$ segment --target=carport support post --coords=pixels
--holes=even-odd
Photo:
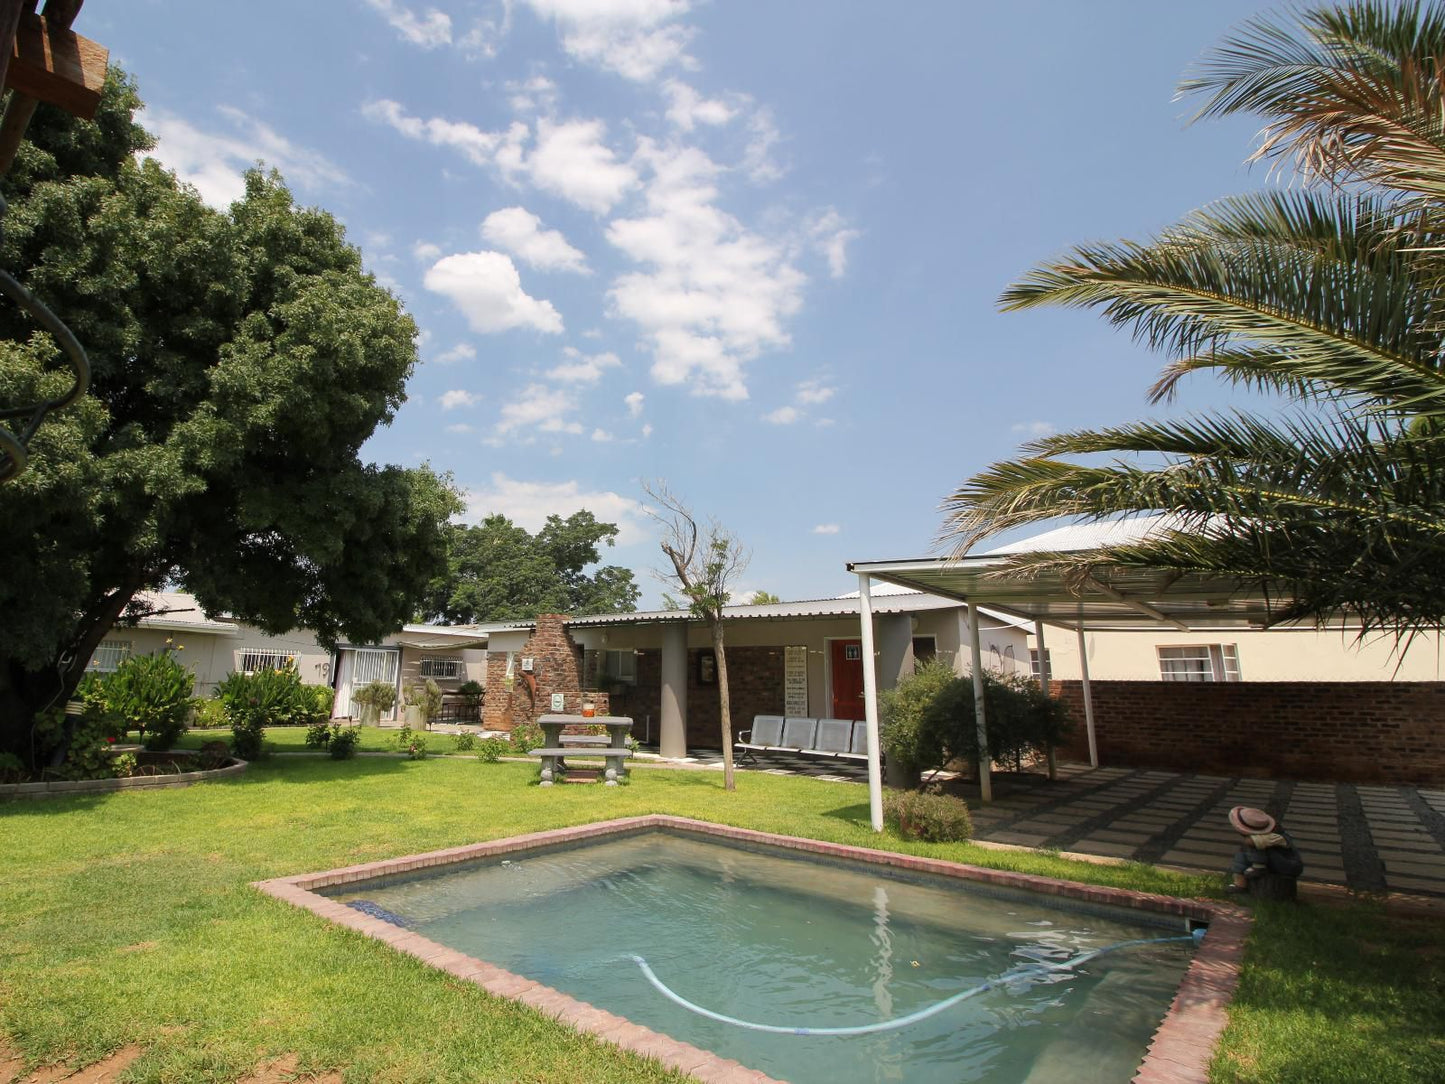
[[[1076,630],[1081,669],[1082,696],[1084,705],[1088,748],[1091,767],[1097,768],[1099,764],[1096,741],[1095,722],[1092,702],[1085,633],[1082,623]]]
[[[687,754],[686,742],[688,625],[686,620],[664,622],[662,631],[659,754],[665,758],[684,758]]]
[[[874,651],[874,634],[870,587],[870,578],[867,574],[859,573],[860,631],[866,728],[870,819],[873,830],[880,833],[883,829],[881,758],[878,715],[876,661]]]
[[[975,704],[977,736],[979,754],[978,769],[981,802],[991,802],[991,761],[987,738],[986,700],[981,648],[978,607],[971,601],[966,604],[970,633],[971,662]]]
[[[1035,620],[1035,632],[1040,686],[1046,697],[1050,694],[1051,670],[1044,635],[1044,626],[1042,620]],[[1048,779],[1052,781],[1057,779],[1057,753],[1055,745],[1050,741],[1046,750]]]

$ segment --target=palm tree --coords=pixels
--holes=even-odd
[[[1050,436],[1024,445],[1019,458],[990,466],[947,497],[943,538],[959,552],[1000,529],[1062,516],[1090,519],[1166,511],[1172,528],[1134,544],[1079,553],[1029,554],[1015,558],[1017,569],[1054,568],[1079,575],[1109,563],[1231,576],[1294,600],[1276,613],[1277,620],[1354,615],[1367,627],[1407,631],[1445,622],[1445,320],[1445,10],[1433,6],[1364,4],[1302,12],[1294,28],[1257,18],[1209,54],[1180,90],[1206,96],[1199,117],[1255,111],[1269,120],[1256,158],[1293,164],[1296,185],[1223,200],[1199,210],[1151,241],[1080,246],[1057,262],[1038,267],[1002,295],[1006,310],[1053,304],[1091,308],[1172,358],[1150,393],[1154,402],[1174,397],[1184,375],[1205,369],[1236,385],[1276,396],[1279,407],[1266,413],[1218,412]]]

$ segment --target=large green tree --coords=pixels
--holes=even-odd
[[[1240,387],[1267,393],[1260,410],[1211,413],[1060,434],[1027,444],[1021,457],[981,471],[951,495],[944,535],[961,550],[994,531],[1062,516],[1101,519],[1129,513],[1170,512],[1170,528],[1139,544],[1079,553],[1023,555],[1019,568],[1053,567],[1077,574],[1114,563],[1231,576],[1291,599],[1276,619],[1352,617],[1400,633],[1445,622],[1445,380],[1441,310],[1445,235],[1445,11],[1434,5],[1364,3],[1297,12],[1290,20],[1255,19],[1206,56],[1181,90],[1203,98],[1201,117],[1256,112],[1268,123],[1257,156],[1292,174],[1294,183],[1206,206],[1151,241],[1085,245],[1029,274],[1002,296],[1006,309],[1056,305],[1091,308],[1173,359],[1151,392],[1156,401],[1174,396],[1185,375],[1207,370]]]
[[[634,610],[640,593],[630,569],[613,565],[600,566],[600,545],[614,546],[619,527],[598,521],[590,511],[581,510],[566,518],[551,514],[535,536],[502,515],[489,515],[478,525],[452,524],[448,530],[450,556],[446,573],[434,579],[428,593],[427,616],[457,624],[525,619],[549,612],[578,614],[628,612]]]
[[[278,176],[252,172],[244,196],[224,214],[211,209],[153,160],[137,158],[152,142],[132,118],[140,103],[132,82],[113,70],[94,123],[41,105],[3,191],[9,203],[0,241],[0,260],[72,327],[93,361],[91,393],[75,406],[51,415],[34,438],[28,471],[0,488],[5,567],[0,597],[0,749],[37,759],[35,716],[67,699],[95,647],[142,590],[173,583],[196,594],[203,605],[274,632],[301,626],[366,642],[393,630],[411,615],[445,558],[445,523],[459,508],[452,485],[429,470],[380,467],[361,461],[360,446],[403,403],[405,382],[416,363],[414,324],[389,293],[376,284],[330,214],[297,207]],[[0,303],[0,402],[31,402],[70,383],[55,345],[13,305]]]

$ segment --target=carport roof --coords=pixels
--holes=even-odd
[[[1123,521],[1071,525],[980,554],[961,557],[849,562],[848,569],[881,581],[983,606],[1024,618],[1069,628],[1108,629],[1156,629],[1167,626],[1185,631],[1219,628],[1264,627],[1288,600],[1236,579],[1103,565],[1081,584],[1067,583],[1060,572],[1010,571],[1010,557],[1023,552],[1064,552],[1132,541],[1169,527],[1165,516],[1155,516]]]

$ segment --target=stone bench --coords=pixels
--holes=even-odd
[[[528,755],[541,757],[541,786],[550,786],[560,776],[565,773],[565,767],[560,763],[564,757],[604,757],[604,777],[607,786],[616,786],[618,776],[624,769],[624,760],[633,755],[631,750],[608,747],[586,748],[574,746],[532,748]]]

